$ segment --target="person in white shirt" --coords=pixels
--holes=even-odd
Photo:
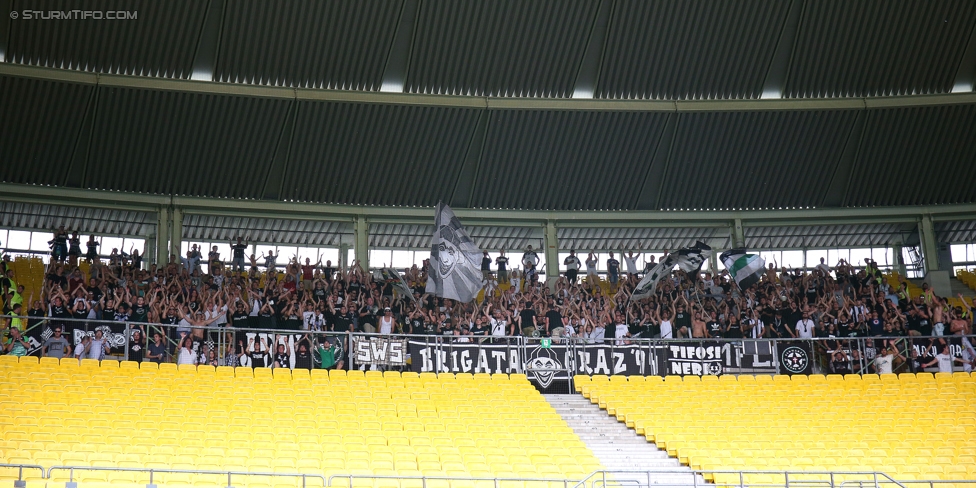
[[[962,359],[954,358],[950,355],[948,345],[943,345],[940,354],[937,354],[933,360],[922,365],[923,369],[936,364],[938,365],[938,372],[952,373],[953,369],[953,362],[962,362]]]
[[[968,337],[963,337],[961,343],[962,349],[961,354],[964,371],[971,374],[975,365],[976,367],[976,350],[970,341]]]
[[[103,332],[100,330],[96,330],[94,337],[91,341],[87,353],[86,358],[90,359],[101,360],[110,352],[110,345],[107,340],[103,336]]]
[[[586,261],[585,262],[587,270],[587,279],[593,283],[596,283],[598,276],[597,269],[598,261],[595,255],[591,252],[590,252]]]
[[[632,251],[628,251],[627,255],[625,255],[625,263],[628,275],[636,277],[637,273],[637,260],[639,256],[635,256]]]
[[[503,315],[502,310],[496,308],[491,314],[489,318],[490,330],[490,335],[496,337],[505,336],[508,332],[508,322]],[[490,310],[492,304],[488,303],[488,309]]]
[[[830,271],[830,267],[825,264],[825,259],[821,256],[820,263],[814,268],[820,275],[824,277],[829,276]]]
[[[888,346],[883,352],[875,357],[874,364],[878,374],[893,374],[893,368],[894,358],[898,357],[905,361],[905,357],[896,351],[894,347]]]
[[[197,363],[197,355],[193,350],[193,342],[191,337],[188,336],[183,338],[178,354],[176,363],[179,365],[193,365]]]
[[[379,319],[379,323],[378,332],[381,334],[386,334],[388,335],[393,333],[394,323],[394,319],[392,314],[392,310],[387,306],[384,310],[384,314]]]
[[[659,317],[660,327],[660,337],[663,339],[673,339],[673,331],[670,313],[670,311],[666,310],[663,313],[663,317]]]
[[[814,337],[815,325],[814,321],[810,318],[810,314],[805,312],[802,319],[796,323],[796,329],[797,337],[803,339],[811,339]]]
[[[566,277],[570,284],[576,284],[578,272],[581,267],[580,259],[575,255],[575,250],[571,250],[570,255],[565,258],[564,263],[566,267]]]

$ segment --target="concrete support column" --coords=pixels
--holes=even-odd
[[[170,243],[170,254],[175,255],[178,262],[181,257],[182,231],[182,221],[183,213],[181,208],[175,207],[171,210]]]
[[[547,282],[558,277],[560,268],[558,258],[558,245],[556,228],[554,222],[548,220],[544,229],[544,254],[546,261]]]
[[[894,268],[901,277],[905,277],[907,275],[907,271],[903,255],[903,247],[900,245],[894,245],[892,249]]]
[[[741,248],[745,246],[744,239],[744,234],[741,219],[735,219],[732,224],[731,232],[732,236],[733,248]]]
[[[348,259],[348,255],[349,245],[344,243],[340,243],[339,248],[339,259],[338,266],[341,271],[344,272],[348,269],[349,264]]]
[[[359,261],[360,265],[365,271],[369,271],[368,242],[368,223],[365,216],[361,215],[357,215],[354,221],[354,249],[355,259]]]
[[[168,263],[169,255],[169,209],[166,207],[159,207],[157,214],[157,224],[155,240],[155,263],[160,267],[164,266]]]
[[[924,260],[924,270],[926,274],[939,269],[938,254],[938,245],[931,215],[923,215],[919,223],[920,243],[922,255]]]

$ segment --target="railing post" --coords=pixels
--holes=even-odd
[[[124,360],[127,361],[129,360],[130,338],[131,334],[130,323],[126,321],[124,331]]]

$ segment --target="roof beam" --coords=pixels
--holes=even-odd
[[[8,76],[119,88],[174,91],[192,93],[315,101],[325,101],[464,108],[496,109],[652,112],[764,111],[795,110],[862,110],[876,108],[916,107],[976,103],[976,93],[962,93],[859,98],[739,100],[634,100],[506,98],[331,90],[266,86],[154,78],[123,75],[104,74],[0,63],[0,76]]]
[[[502,225],[523,226],[527,224],[541,225],[551,220],[559,227],[709,227],[725,225],[740,218],[744,226],[778,226],[821,225],[828,223],[914,222],[920,215],[931,215],[933,221],[976,220],[976,204],[957,204],[951,205],[888,207],[876,207],[733,211],[518,211],[513,210],[456,208],[454,213],[468,225],[482,225],[482,221]],[[152,195],[121,192],[0,183],[0,200],[21,202],[154,211],[161,205],[174,206],[189,214],[227,215],[260,218],[283,218],[334,221],[352,221],[359,214],[375,222],[429,224],[433,222],[433,209],[422,207],[389,207],[344,205]]]
[[[469,143],[462,166],[459,172],[451,198],[451,206],[470,206],[482,160],[489,127],[491,119],[492,111],[485,110],[480,113],[478,121]]]
[[[976,91],[976,25],[974,25],[965,51],[960,61],[960,65],[957,71],[952,92],[957,93],[971,92]]]
[[[380,91],[394,93],[402,93],[405,88],[406,80],[419,8],[419,0],[403,0],[397,26],[395,32],[386,63]]]
[[[78,133],[76,137],[74,147],[68,169],[65,173],[63,185],[71,187],[83,188],[87,186],[85,182],[93,132],[97,115],[98,97],[98,90],[96,86],[90,90],[89,97]]]
[[[854,121],[839,161],[836,165],[827,190],[821,203],[822,207],[842,207],[846,201],[851,185],[851,175],[857,160],[863,138],[863,128],[865,124],[866,115],[856,112]]]
[[[225,0],[210,0],[205,18],[200,32],[192,66],[191,79],[201,81],[213,81],[215,72],[221,32],[224,14]]]
[[[6,62],[8,47],[9,33],[11,29],[11,24],[14,20],[10,18],[9,14],[12,10],[13,5],[11,0],[0,0],[0,22],[0,62]]]
[[[763,85],[761,99],[777,99],[783,96],[794,49],[803,9],[805,4],[804,0],[792,0],[789,11],[780,35],[777,46],[767,71]]]
[[[592,25],[583,57],[580,64],[575,82],[572,98],[577,99],[590,99],[594,98],[599,77],[602,66],[606,41],[616,1],[612,0],[602,0],[600,4]]]
[[[679,121],[679,115],[669,113],[654,153],[648,163],[641,188],[638,194],[637,200],[634,204],[634,208],[648,210],[658,208],[659,199],[661,192],[665,174],[670,160]]]
[[[295,125],[300,105],[292,100],[284,119],[282,125],[265,181],[265,185],[262,192],[262,197],[267,200],[279,200],[283,191],[283,187],[291,150]]]

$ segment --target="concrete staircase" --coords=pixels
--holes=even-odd
[[[680,465],[677,459],[669,457],[666,452],[659,449],[582,396],[577,394],[563,395],[544,395],[547,400],[594,454],[607,470],[619,472],[612,475],[613,481],[608,481],[606,486],[633,487],[687,487],[696,485],[703,486],[708,485],[701,476],[693,474],[688,467]]]

